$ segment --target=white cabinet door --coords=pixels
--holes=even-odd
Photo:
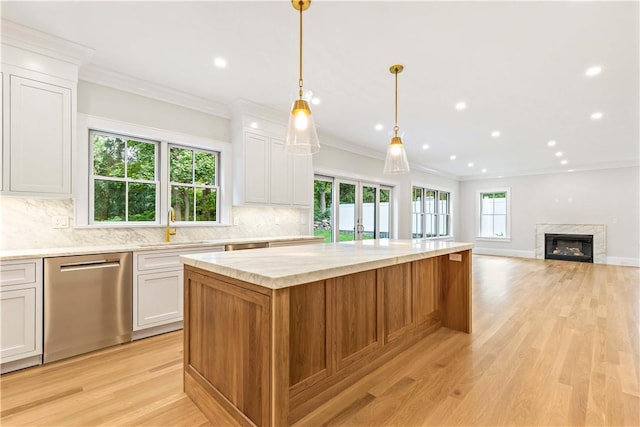
[[[71,150],[72,124],[71,89],[12,75],[10,81],[10,183],[9,188],[10,192],[71,195]]]
[[[244,186],[244,201],[250,203],[268,203],[268,190],[269,186],[268,171],[269,141],[267,137],[247,132],[245,135],[244,146],[244,182],[240,184]]]
[[[138,330],[151,326],[160,325],[182,320],[183,316],[183,270],[174,270],[165,272],[142,274],[138,276],[135,288],[137,293],[137,307],[134,308],[134,330]]]
[[[290,164],[291,160],[289,155],[284,150],[285,145],[283,140],[271,138],[270,155],[270,202],[273,204],[291,204],[291,187]]]
[[[6,291],[0,291],[0,311],[1,337],[0,358],[5,362],[19,359],[27,353],[32,353],[37,350],[36,339],[36,288],[23,289]]]

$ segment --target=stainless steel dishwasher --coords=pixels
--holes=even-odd
[[[132,329],[132,256],[130,252],[91,255],[45,258],[44,263],[44,363],[46,363],[113,345],[131,341]]]

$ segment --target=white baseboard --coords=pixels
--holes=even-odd
[[[607,257],[606,262],[611,265],[629,266],[636,267],[640,267],[640,260],[639,258],[617,257]]]
[[[10,372],[42,364],[42,355],[37,355],[22,359],[17,360],[10,362],[6,362],[0,365],[0,373],[4,374]]]
[[[474,247],[472,251],[474,254],[485,255],[506,256],[510,257],[529,258],[535,258],[535,251],[516,250],[506,249],[485,248],[479,247]]]

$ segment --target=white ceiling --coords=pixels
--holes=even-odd
[[[479,177],[628,166],[639,164],[639,2],[476,2],[316,1],[304,15],[304,83],[323,101],[312,109],[321,133],[333,135],[353,144],[384,153],[393,123],[394,81],[388,67],[398,62],[406,68],[399,76],[399,124],[411,163],[463,179]],[[286,112],[297,90],[297,50],[298,16],[289,1],[105,2],[2,2],[1,17],[96,49],[89,66],[116,72],[225,105],[242,98]],[[602,74],[588,79],[584,71],[591,65],[601,65]],[[212,66],[213,57],[224,56],[230,65],[222,70]],[[453,106],[459,101],[466,101],[467,109],[459,113]],[[605,114],[598,122],[589,117],[596,110]],[[373,129],[378,122],[386,127],[380,133]],[[495,130],[502,132],[498,139],[489,135]],[[558,142],[552,149],[546,145],[550,139]]]

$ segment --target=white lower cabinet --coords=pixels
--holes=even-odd
[[[5,261],[0,264],[0,323],[1,327],[0,344],[0,360],[2,373],[40,364],[42,360],[42,259],[37,259],[14,261]]]
[[[224,246],[215,246],[203,248],[183,250],[161,250],[138,252],[134,252],[133,271],[133,340],[138,339],[182,328],[183,312],[183,266],[179,259],[180,255],[224,251]]]

